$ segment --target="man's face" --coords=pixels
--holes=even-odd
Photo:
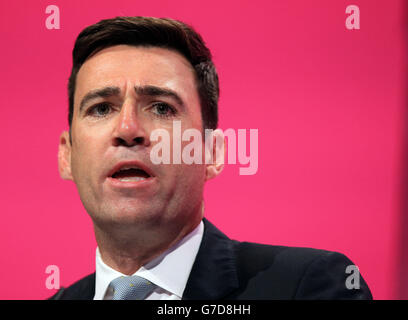
[[[119,45],[102,50],[87,60],[77,74],[73,119],[71,128],[72,146],[67,139],[67,133],[63,134],[60,149],[60,170],[62,176],[75,182],[83,204],[95,223],[121,226],[126,224],[159,225],[166,227],[166,225],[197,223],[201,205],[204,182],[208,177],[205,164],[165,164],[153,165],[150,159],[150,151],[157,142],[150,141],[150,133],[156,129],[166,129],[169,133],[171,147],[173,143],[173,121],[178,120],[181,124],[181,131],[192,128],[202,131],[202,120],[198,93],[193,69],[187,60],[177,52],[161,48]],[[135,168],[135,169],[118,171],[122,169]],[[182,146],[188,143],[183,141]]]

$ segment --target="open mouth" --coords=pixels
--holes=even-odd
[[[127,181],[131,181],[136,182],[145,180],[151,177],[151,175],[149,174],[144,170],[138,167],[134,166],[125,166],[114,172],[111,176],[111,178],[126,182]]]

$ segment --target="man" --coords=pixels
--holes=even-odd
[[[153,164],[151,156],[152,149],[159,143],[153,136],[153,131],[166,130],[172,140],[167,142],[173,147],[174,124],[179,123],[182,132],[188,129],[204,130],[213,129],[210,139],[216,142],[221,133],[217,130],[218,114],[218,77],[208,49],[200,36],[190,27],[176,20],[141,17],[120,17],[101,21],[83,30],[77,38],[73,52],[73,66],[69,82],[69,132],[62,132],[58,155],[61,178],[74,181],[84,206],[93,221],[95,235],[98,246],[96,253],[96,272],[68,287],[60,289],[51,299],[346,299],[371,299],[371,294],[364,280],[357,276],[358,288],[347,288],[347,267],[353,263],[340,253],[304,248],[294,248],[237,242],[229,239],[204,218],[203,189],[206,181],[215,177],[222,171],[223,163],[217,155],[221,146],[215,142],[202,156],[214,160],[190,164],[183,163]],[[181,141],[181,149],[189,142]]]

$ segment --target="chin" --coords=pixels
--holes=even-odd
[[[161,219],[163,214],[164,210],[160,210],[154,206],[148,205],[147,206],[146,202],[142,203],[135,201],[139,203],[130,203],[128,201],[119,205],[112,206],[107,210],[101,210],[105,213],[100,215],[103,216],[109,221],[116,223],[132,225],[141,224],[149,224]]]

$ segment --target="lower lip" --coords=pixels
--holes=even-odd
[[[156,181],[155,177],[150,177],[146,179],[137,181],[125,181],[109,177],[108,176],[107,180],[110,185],[117,188],[123,188],[127,189],[138,188],[145,188],[150,186]]]

